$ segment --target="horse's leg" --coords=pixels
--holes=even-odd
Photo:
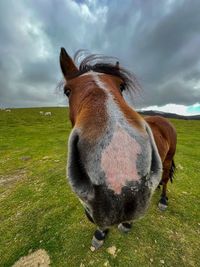
[[[161,189],[160,188],[162,184],[162,179],[157,187],[157,189]]]
[[[96,249],[100,248],[103,244],[106,236],[108,232],[108,229],[106,229],[98,228],[95,232],[93,237],[92,240],[92,246],[96,248]],[[85,209],[85,213],[86,213],[88,219],[93,223],[94,223],[94,220],[93,219],[87,210],[88,209]]]
[[[158,206],[160,210],[165,211],[167,209],[168,203],[168,198],[166,194],[167,184],[165,183],[163,183],[162,194],[161,193],[161,198],[159,202]]]
[[[162,183],[163,186],[162,191],[161,198],[158,205],[159,209],[165,211],[167,209],[168,203],[168,198],[166,193],[167,189],[167,184],[170,177],[169,178],[170,174],[170,170],[172,167],[172,160],[168,160],[166,159],[163,164],[163,168]]]
[[[90,222],[94,223],[94,220],[93,219],[85,207],[85,213]]]
[[[129,232],[132,226],[132,222],[122,222],[124,223],[120,223],[118,226],[118,230],[122,233],[126,233]]]
[[[92,246],[96,248],[96,249],[100,248],[103,244],[107,234],[109,230],[106,228],[98,228],[95,232],[93,237],[92,240]]]

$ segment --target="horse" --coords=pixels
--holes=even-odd
[[[164,211],[168,205],[166,191],[168,179],[172,179],[175,167],[173,159],[176,147],[176,130],[168,120],[160,116],[143,118],[133,109],[128,105],[123,96],[126,91],[134,94],[139,84],[134,75],[119,66],[119,62],[111,63],[109,57],[93,55],[88,56],[77,66],[64,48],[60,50],[60,66],[64,79],[64,94],[68,97],[69,105],[69,115],[72,125],[72,129],[68,143],[68,155],[67,172],[68,180],[73,192],[77,195],[89,220],[94,223],[97,227],[92,239],[92,246],[97,249],[102,246],[110,227],[118,225],[118,230],[122,233],[127,233],[131,228],[134,221],[144,216],[147,212],[152,194],[161,182],[164,187],[158,207]]]

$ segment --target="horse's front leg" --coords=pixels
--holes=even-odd
[[[103,244],[107,234],[108,234],[108,230],[109,232],[108,228],[98,228],[95,232],[93,237],[92,240],[92,246],[96,248],[96,249],[100,248]]]
[[[172,159],[166,158],[163,164],[163,168],[162,183],[162,191],[161,198],[159,202],[158,207],[160,210],[165,211],[167,209],[168,205],[168,198],[166,193],[167,191],[167,184],[170,178],[170,173],[172,166]]]
[[[167,188],[167,184],[165,183],[163,183],[162,194],[161,193],[161,198],[159,202],[158,206],[160,210],[165,211],[167,209],[168,205],[168,198],[166,194]]]

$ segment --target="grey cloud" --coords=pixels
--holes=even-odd
[[[174,99],[176,99],[176,104],[178,104],[185,105],[187,102],[187,105],[191,105],[197,102],[200,98],[200,90],[192,89],[191,90],[191,85],[188,85],[188,84],[181,81],[172,81],[167,84],[160,87],[156,89],[152,88],[147,93],[146,91],[146,96],[148,99],[148,104],[151,105],[155,105],[155,103],[160,103],[157,105],[161,106],[166,104],[167,103],[174,103]]]
[[[29,63],[24,69],[22,73],[19,78],[19,80],[23,81],[28,84],[32,84],[37,86],[37,84],[49,84],[54,83],[58,75],[58,71],[54,71],[59,68],[59,66],[55,61],[48,59],[47,59],[43,61],[39,60],[38,61]],[[52,68],[49,68],[49,66],[52,66]]]
[[[189,72],[187,73],[186,74],[183,78],[183,80],[187,82],[188,80],[191,81],[191,80],[196,82],[200,81],[200,70],[194,69]]]

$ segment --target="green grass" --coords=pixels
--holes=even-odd
[[[91,239],[96,227],[87,220],[82,207],[77,198],[71,191],[66,178],[67,142],[71,127],[68,118],[68,108],[35,108],[33,109],[12,109],[11,113],[0,111],[0,238],[0,266],[10,266],[21,257],[40,248],[45,249],[50,256],[51,266],[81,266],[104,266],[104,262],[109,262],[108,266],[200,266],[200,240],[199,236],[200,232],[200,121],[171,120],[178,132],[178,144],[175,160],[177,165],[184,167],[178,169],[174,183],[168,185],[169,207],[166,212],[162,212],[157,208],[160,192],[156,191],[152,199],[148,214],[142,219],[134,223],[132,230],[126,235],[122,235],[116,228],[112,228],[103,247],[93,253],[90,249]],[[108,253],[107,249],[112,246],[116,246],[118,252],[115,258]],[[42,110],[52,112],[52,116],[42,116],[38,113]],[[159,261],[164,259],[164,264]]]

